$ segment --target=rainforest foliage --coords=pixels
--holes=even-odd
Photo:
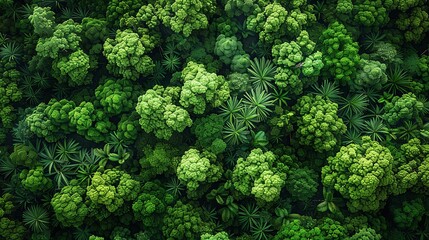
[[[194,240],[337,239],[341,240],[388,239],[429,239],[429,31],[429,0],[423,0],[106,0],[0,0],[0,239],[13,240],[159,240]]]

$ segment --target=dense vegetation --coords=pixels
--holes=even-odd
[[[429,239],[429,4],[428,0],[289,0],[0,0],[0,239],[64,240],[87,240],[200,239],[205,240],[328,239]]]

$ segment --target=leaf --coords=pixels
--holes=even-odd
[[[323,202],[317,205],[317,211],[322,212],[326,212],[328,209],[328,205],[326,201]]]
[[[339,210],[338,209],[336,205],[334,204],[336,203],[330,202],[328,204],[328,208],[330,212],[335,213]]]
[[[223,205],[225,203],[222,197],[218,195],[217,194],[216,199],[217,203],[221,205]]]

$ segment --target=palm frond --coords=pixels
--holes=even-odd
[[[361,131],[365,126],[365,118],[362,113],[359,113],[355,114],[347,114],[343,117],[344,123],[347,127],[347,129],[352,129],[357,131]]]
[[[176,177],[172,177],[168,183],[166,185],[166,191],[176,197],[181,196],[181,192],[184,191],[185,187],[181,181],[177,178]]]
[[[204,220],[209,222],[216,223],[218,219],[217,214],[217,209],[215,207],[211,206],[205,207],[207,206],[204,206],[202,207],[203,211],[203,218]]]
[[[361,114],[364,110],[365,111],[368,105],[368,100],[364,94],[356,94],[351,96],[347,96],[346,98],[342,97],[340,99],[340,106],[339,110],[342,116],[349,115]]]
[[[370,106],[372,107],[368,108],[368,113],[365,117],[380,119],[382,119],[382,115],[384,114],[384,107],[380,107],[379,105],[374,105],[376,106]]]
[[[390,134],[389,133],[389,129],[386,126],[381,119],[373,118],[365,122],[365,127],[363,133],[371,137],[372,140],[382,142],[385,140],[386,135]]]
[[[220,111],[219,115],[223,117],[225,119],[229,119],[227,120],[231,121],[236,118],[243,107],[242,103],[242,99],[238,99],[235,95],[234,97],[230,97],[225,103],[220,106]]]
[[[17,174],[19,169],[19,167],[8,158],[4,158],[0,160],[0,171],[1,175],[5,178],[9,178],[9,177]]]
[[[395,129],[394,130],[394,134],[400,139],[404,141],[408,141],[413,138],[418,138],[420,134],[420,130],[419,130],[417,125],[414,123],[410,121],[405,121],[401,126]]]
[[[248,128],[253,128],[256,126],[253,124],[258,122],[258,115],[256,114],[256,110],[253,108],[247,107],[247,106],[243,108],[242,108],[239,113],[237,117],[237,121],[243,122]]]
[[[61,9],[61,14],[60,18],[65,20],[72,19],[73,17],[73,12],[71,8],[65,7]]]
[[[0,45],[3,46],[6,42],[8,40],[7,36],[3,33],[0,33]]]
[[[111,132],[107,141],[107,145],[108,144],[112,147],[114,151],[118,151],[119,148],[123,148],[124,149],[128,148],[128,147],[125,142],[125,139],[122,138],[118,136],[118,133],[116,131],[112,133]]]
[[[316,14],[317,19],[320,19],[321,17],[321,16],[325,10],[325,2],[323,1],[316,1],[316,3],[314,5],[314,11],[313,9],[315,16]]]
[[[421,114],[424,115],[428,114],[429,112],[429,103],[428,99],[424,96],[423,95],[419,95],[417,98],[418,101],[423,103],[423,109],[421,110]]]
[[[76,228],[74,232],[73,231],[74,239],[77,240],[88,240],[92,234],[91,235],[90,228],[87,226],[84,226]]]
[[[273,232],[272,226],[266,219],[262,218],[261,218],[251,227],[251,231],[253,239],[260,240],[266,240],[271,239],[272,236],[269,235],[270,232]]]
[[[329,82],[328,80],[324,80],[324,81],[320,86],[316,84],[312,86],[313,90],[314,90],[313,93],[314,93],[332,101],[336,102],[340,97],[341,92],[340,91],[337,83],[333,81],[334,82]]]
[[[275,88],[274,87],[272,95],[274,99],[274,102],[280,107],[282,107],[283,103],[286,106],[288,106],[287,101],[292,99],[288,97],[288,91],[283,91],[283,89],[278,90]]]
[[[260,88],[256,88],[256,90],[252,89],[248,92],[245,93],[243,103],[250,107],[255,109],[255,111],[258,116],[258,120],[261,121],[265,120],[272,111],[270,108],[274,106],[274,99],[271,93],[268,93]]]
[[[38,72],[33,75],[32,76],[32,80],[39,86],[43,88],[46,88],[50,86],[49,77],[42,73],[41,73]]]
[[[275,86],[271,83],[274,79],[274,76],[276,72],[276,68],[273,63],[269,60],[266,60],[264,56],[260,59],[256,58],[252,60],[251,60],[249,69],[248,70],[252,84],[255,88],[261,88],[268,92],[271,87],[272,90]]]
[[[72,139],[63,139],[65,140],[61,143],[58,143],[57,145],[56,152],[58,159],[62,162],[68,162],[74,160],[79,151],[81,147],[77,142]]]
[[[367,88],[365,88],[362,90],[362,94],[364,94],[367,98],[369,101],[374,103],[378,101],[378,100],[381,96],[381,95],[375,88],[371,87]]]
[[[386,84],[384,85],[383,89],[387,91],[389,93],[395,95],[399,92],[402,93],[406,93],[410,91],[412,86],[412,81],[407,72],[401,68],[397,65],[396,66],[392,68],[392,67],[388,69],[387,74],[388,80]]]
[[[87,8],[78,6],[80,7],[76,7],[72,12],[72,19],[75,20],[80,21],[85,18],[90,16],[90,12]]]
[[[49,229],[49,216],[47,211],[43,208],[39,206],[32,206],[23,212],[23,221],[25,225],[26,225],[35,232],[43,232]]]
[[[348,129],[346,133],[344,134],[342,144],[345,145],[352,144],[352,143],[356,144],[360,144],[361,142],[361,133],[358,131],[354,129]]]
[[[21,90],[23,93],[22,97],[26,100],[28,104],[33,106],[36,105],[41,102],[42,94],[41,90],[39,89],[34,90],[34,87],[30,86],[24,86],[26,85],[20,87],[27,87],[25,88],[21,88]]]
[[[165,54],[164,57],[163,61],[162,59],[162,64],[169,72],[173,72],[177,71],[181,64],[180,57],[174,54]]]
[[[64,164],[67,162],[62,161],[56,157],[56,145],[50,145],[43,143],[43,147],[41,152],[39,152],[40,161],[44,167],[44,169],[48,171],[49,174],[52,174],[62,167],[60,166]]]
[[[20,8],[19,10],[18,8],[18,13],[20,14],[22,18],[27,19],[28,19],[29,16],[33,14],[34,9],[34,5],[31,5],[27,3],[27,4],[22,5]]]
[[[260,208],[255,204],[247,204],[245,205],[240,205],[239,207],[238,218],[238,222],[243,230],[245,231],[249,231],[252,227],[256,226],[258,221],[261,217],[261,215]]]
[[[86,185],[86,186],[90,185],[93,174],[97,171],[98,167],[98,164],[94,164],[82,163],[84,164],[80,164],[77,170],[76,178],[82,185],[82,183]]]
[[[74,174],[75,176],[75,172],[74,168],[67,166],[66,166],[59,169],[53,174],[54,176],[54,180],[57,185],[57,189],[60,189],[65,186],[69,185],[70,180],[73,179]]]
[[[14,61],[18,61],[22,56],[22,47],[14,42],[9,42],[5,44],[0,48],[0,57],[9,61],[10,62]]]
[[[5,185],[11,190],[4,189],[5,192],[8,192],[14,195],[14,202],[15,202],[20,206],[27,208],[27,206],[35,203],[36,202],[36,198],[35,194],[30,191],[25,190],[22,186],[22,185],[13,185],[15,184],[11,182]],[[19,183],[20,184],[19,177],[15,178],[18,179]]]
[[[166,70],[162,63],[159,61],[154,61],[155,64],[153,72],[151,76],[151,80],[153,83],[154,84],[160,84],[160,82],[164,79],[166,74]]]
[[[6,11],[3,13],[6,18],[10,18],[13,19],[14,23],[15,21],[16,23],[20,16],[19,15],[19,9],[18,4],[11,4],[10,6],[9,4],[7,11]]]
[[[364,37],[363,44],[362,44],[365,48],[367,50],[371,50],[375,47],[374,46],[380,43],[384,40],[385,36],[385,34],[382,34],[378,31],[373,31],[375,32],[370,32],[370,33],[365,35]]]
[[[54,95],[54,97],[58,99],[62,99],[66,98],[70,95],[71,91],[71,88],[68,86],[64,84],[62,84],[58,82],[55,82],[52,88]]]
[[[162,49],[162,50],[165,55],[171,55],[169,54],[178,55],[181,54],[177,51],[177,47],[175,43],[173,42],[168,42],[165,47],[165,48]]]
[[[223,132],[222,130],[223,135],[223,139],[224,138],[226,142],[232,145],[237,145],[241,143],[247,143],[249,140],[249,136],[250,132],[247,127],[243,122],[235,121],[228,121],[224,127]]]

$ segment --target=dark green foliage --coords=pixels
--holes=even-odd
[[[260,240],[266,240],[271,238],[270,232],[273,232],[272,227],[266,219],[262,218],[260,218],[251,228],[252,237],[255,239]]]
[[[11,240],[108,240],[159,240],[163,239],[210,240],[286,240],[429,239],[429,205],[426,201],[429,189],[429,9],[427,0],[296,0],[286,1],[264,0],[0,0],[0,239]]]
[[[204,118],[200,118],[195,121],[192,127],[191,131],[196,135],[197,139],[197,145],[201,146],[204,148],[209,148],[216,139],[221,138],[223,125],[224,125],[224,121],[222,117],[222,116],[216,114],[212,114]]]
[[[295,108],[298,116],[298,124],[297,135],[301,144],[312,146],[318,152],[328,151],[335,147],[338,140],[338,136],[346,132],[346,127],[341,118],[338,117],[337,113],[338,109],[338,105],[332,102],[328,99],[324,99],[322,96],[309,94],[300,98],[294,107]]]
[[[413,229],[418,227],[418,223],[422,220],[425,209],[424,201],[420,198],[416,198],[411,200],[406,200],[401,203],[398,201],[394,202],[390,209],[392,211],[394,223],[401,229]]]
[[[84,202],[85,193],[85,189],[81,187],[77,184],[78,182],[73,180],[70,185],[62,188],[60,192],[56,193],[53,197],[50,203],[55,213],[56,217],[61,224],[65,226],[72,226],[77,227],[82,224],[84,219],[88,213],[88,208]]]
[[[363,46],[364,46],[366,50],[373,50],[377,44],[378,44],[383,41],[386,36],[377,31],[378,32],[372,32],[368,34],[365,35],[363,39]]]
[[[163,235],[165,239],[194,239],[204,233],[210,231],[210,225],[202,221],[201,217],[197,210],[193,206],[189,204],[185,204],[179,201],[172,207],[168,207],[163,221],[164,225],[162,229]]]
[[[335,80],[340,81],[343,83],[350,82],[355,75],[360,59],[358,52],[359,48],[358,44],[354,42],[348,31],[346,30],[344,25],[338,22],[334,22],[321,34],[320,40],[323,44],[322,52],[324,55],[323,61],[325,65],[325,69]]]
[[[179,162],[180,154],[179,150],[170,146],[166,144],[159,143],[154,146],[155,147],[147,146],[144,149],[144,155],[139,162],[142,168],[142,175],[144,179],[149,179],[154,177],[157,175],[162,174],[166,172],[174,172]]]
[[[306,168],[300,168],[296,169],[290,169],[288,179],[286,182],[285,187],[290,194],[292,195],[293,199],[300,201],[307,201],[313,197],[316,193],[318,185],[318,176],[313,170]]]

